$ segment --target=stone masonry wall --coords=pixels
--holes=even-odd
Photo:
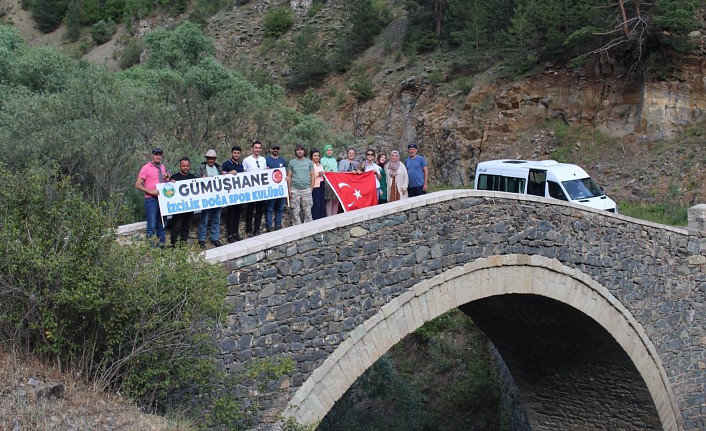
[[[273,421],[302,383],[349,335],[350,331],[378,312],[381,307],[421,281],[480,258],[511,253],[544,256],[586,273],[606,288],[632,313],[654,344],[671,383],[685,430],[706,429],[706,356],[706,242],[702,234],[675,229],[540,198],[469,191],[449,191],[341,215],[258,237],[246,247],[236,244],[206,252],[207,260],[224,262],[231,288],[226,301],[230,307],[229,323],[223,335],[219,360],[223,367],[234,372],[250,359],[286,355],[296,360],[297,366],[293,375],[270,387],[271,392],[260,396],[271,414],[263,417],[264,422]]]

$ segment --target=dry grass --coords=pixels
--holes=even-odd
[[[112,430],[188,431],[194,428],[187,424],[170,421],[163,417],[142,413],[138,408],[119,396],[112,394],[97,392],[81,381],[44,364],[32,358],[26,358],[0,350],[0,431],[49,430]],[[64,393],[59,397],[49,399],[36,396],[40,389],[60,383],[64,385]],[[29,382],[31,378],[39,382],[35,386]]]

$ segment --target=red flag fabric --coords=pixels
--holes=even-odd
[[[344,211],[354,210],[371,206],[378,204],[378,194],[376,186],[375,174],[372,170],[361,174],[342,172],[325,172],[324,176],[332,188],[339,200]]]

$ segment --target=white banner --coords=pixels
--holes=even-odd
[[[278,168],[220,176],[200,178],[196,179],[157,184],[159,192],[159,203],[161,214],[165,216],[232,205],[278,198],[284,198],[288,196],[288,188],[285,168]]]

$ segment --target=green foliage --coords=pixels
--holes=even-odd
[[[364,74],[360,74],[353,77],[352,82],[349,86],[349,88],[353,95],[359,102],[367,100],[374,97],[375,93],[373,88],[372,81],[369,76]]]
[[[40,0],[34,0],[31,4],[32,18],[36,23],[39,30],[44,33],[49,33],[57,29],[60,25],[67,10],[68,2],[66,1]]]
[[[323,101],[321,96],[317,92],[312,89],[308,89],[305,93],[300,99],[299,97],[299,103],[302,108],[302,112],[305,114],[314,114],[320,110],[322,106]]]
[[[49,48],[37,48],[39,49],[17,50],[12,57],[14,61],[11,69],[6,77],[15,84],[23,86],[34,92],[41,92],[54,93],[64,90],[69,84],[74,74],[78,72],[78,65],[65,56]]]
[[[388,5],[384,2],[376,0],[345,0],[343,4],[343,25],[339,30],[335,55],[332,61],[332,68],[339,71],[347,71],[354,59],[368,48],[373,45],[375,38],[390,21],[392,15]]]
[[[467,316],[456,310],[428,322],[416,331],[414,337],[406,337],[389,352],[384,355],[355,382],[327,415],[317,429],[321,431],[334,430],[433,430],[502,429],[500,408],[499,389],[496,373],[491,361],[485,337],[479,333]]]
[[[127,69],[131,67],[140,63],[140,57],[142,53],[145,49],[145,45],[140,38],[130,38],[128,42],[123,49],[120,54],[118,65],[122,70]]]
[[[625,202],[621,202],[619,206],[619,211],[621,214],[640,219],[673,226],[686,226],[688,223],[688,207],[674,207],[670,205],[660,204],[637,204]]]
[[[289,63],[292,71],[289,86],[294,89],[302,89],[316,86],[321,83],[329,72],[329,65],[326,56],[327,49],[324,43],[319,40],[313,28],[307,25],[293,40],[294,45]]]
[[[111,40],[112,36],[116,33],[117,29],[116,24],[110,18],[106,21],[102,20],[97,22],[91,28],[91,34],[92,38],[97,45],[101,45]]]
[[[355,431],[364,429],[372,431],[385,430],[413,431],[423,429],[424,422],[422,404],[422,397],[396,370],[389,354],[385,354],[357,380],[334,406],[316,429],[322,431],[334,430],[339,431]],[[396,414],[387,414],[388,411]]]
[[[290,7],[277,7],[268,10],[263,19],[263,25],[265,37],[278,38],[287,32],[291,28],[294,23],[294,15]]]
[[[314,0],[307,12],[307,16],[309,17],[313,17],[317,15],[324,7],[326,2],[325,0]]]
[[[161,29],[154,30],[145,36],[144,40],[150,51],[150,55],[147,63],[148,67],[155,68],[168,67],[174,69],[182,69],[189,66],[195,66],[202,58],[213,55],[215,51],[213,40],[204,35],[196,24],[186,21],[173,30]]]
[[[30,350],[78,371],[100,387],[122,387],[136,399],[149,394],[162,398],[178,383],[185,384],[173,372],[195,370],[193,360],[210,348],[210,334],[219,317],[226,286],[221,273],[191,254],[188,249],[164,250],[145,244],[120,246],[111,232],[112,223],[99,207],[86,202],[68,178],[51,169],[17,171],[11,172],[3,168],[0,172],[0,193],[7,206],[0,213],[3,228],[0,232],[2,268],[0,296],[0,337],[18,348]]]
[[[223,8],[231,6],[233,4],[233,0],[196,0],[192,10],[189,16],[189,20],[200,25],[206,25],[206,24],[210,18]],[[238,0],[239,4],[247,3],[241,0]]]
[[[66,36],[69,41],[73,42],[77,41],[80,37],[81,32],[80,13],[80,7],[79,0],[72,0],[70,1],[65,21],[66,32]]]

